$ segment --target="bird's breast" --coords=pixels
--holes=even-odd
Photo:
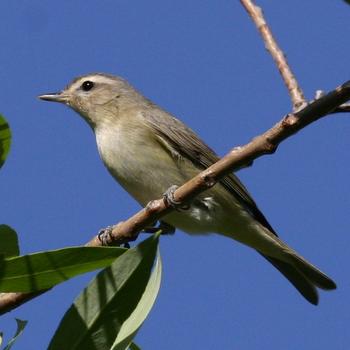
[[[161,197],[164,192],[172,185],[181,185],[200,171],[188,159],[178,159],[167,150],[147,128],[143,128],[138,125],[113,125],[95,130],[99,153],[105,165],[113,177],[143,206],[150,201]],[[189,210],[182,212],[173,212],[164,217],[164,221],[189,233],[223,232],[229,221],[241,221],[244,217],[241,207],[227,191],[220,185],[216,185],[215,187],[201,194],[192,202]],[[235,211],[239,215],[232,215]]]
[[[138,125],[120,125],[117,127],[106,127],[96,130],[96,139],[99,153],[105,165],[114,178],[143,206],[147,204],[150,200],[160,197],[172,184],[180,185],[185,181],[184,177],[176,163],[169,154],[157,141],[147,128],[143,128]]]

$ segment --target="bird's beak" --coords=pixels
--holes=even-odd
[[[39,99],[47,101],[50,101],[64,103],[68,103],[68,95],[63,92],[59,92],[57,93],[51,93],[45,94],[38,96]]]

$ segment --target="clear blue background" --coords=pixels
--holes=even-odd
[[[114,182],[100,161],[91,130],[79,116],[64,106],[38,101],[36,95],[61,89],[75,76],[91,72],[106,72],[123,76],[154,101],[183,120],[194,129],[221,155],[267,129],[291,110],[289,96],[254,26],[238,1],[169,0],[67,1],[1,1],[0,6],[0,110],[10,122],[13,134],[13,145],[7,162],[0,172],[1,213],[0,222],[11,225],[18,231],[22,253],[82,244],[91,238],[100,228],[124,219],[139,210],[137,203]],[[335,279],[338,285],[337,292],[321,293],[319,307],[308,304],[279,273],[255,252],[227,239],[214,236],[190,237],[180,232],[161,241],[161,249],[164,262],[164,277],[158,301],[135,341],[144,349],[344,349],[349,347],[350,301],[350,195],[349,182],[350,114],[329,116],[283,143],[275,155],[262,158],[239,174],[266,216],[284,240]],[[313,98],[316,89],[331,90],[349,78],[349,59],[350,7],[342,1],[266,1],[259,1],[308,98]],[[45,349],[66,309],[93,275],[88,275],[70,281],[0,318],[0,328],[8,338],[15,330],[14,317],[30,320],[28,326],[15,348],[29,350]]]

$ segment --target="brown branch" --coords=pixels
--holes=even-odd
[[[276,64],[291,97],[294,112],[306,106],[307,102],[299,85],[288,63],[285,55],[277,43],[269,26],[268,26],[263,14],[261,7],[257,6],[253,0],[240,0],[243,6],[254,22],[261,35],[266,47]],[[331,112],[332,114],[339,113],[345,113],[350,112],[350,103],[346,103],[338,107]],[[316,91],[316,97],[318,93],[322,94],[322,91]]]
[[[330,114],[346,113],[350,112],[350,103],[345,103],[341,105],[333,110]],[[324,91],[320,90],[316,90],[315,96],[315,100],[320,98],[321,97],[325,95]]]
[[[184,204],[191,201],[195,196],[211,187],[225,175],[240,168],[245,165],[251,163],[256,159],[266,154],[274,153],[281,142],[299,131],[308,125],[329,114],[333,113],[337,108],[350,99],[350,80],[326,95],[322,96],[314,101],[298,112],[288,114],[274,126],[263,134],[254,138],[253,140],[244,146],[235,148],[224,157],[177,189],[174,194],[175,200]],[[113,245],[135,240],[142,229],[150,225],[172,210],[162,198],[151,202],[143,209],[127,220],[116,225],[111,231],[109,245]],[[10,311],[36,296],[45,292],[44,290],[36,293],[6,293],[0,294],[0,314]],[[91,241],[85,244],[89,246],[102,246],[99,236],[95,236]]]
[[[270,53],[277,66],[287,88],[291,98],[294,112],[306,105],[306,101],[302,91],[287,61],[286,57],[283,52],[279,47],[263,15],[261,8],[256,5],[253,0],[240,0],[242,5],[246,10],[254,22],[261,35],[264,42],[266,48]]]
[[[44,291],[25,293],[18,292],[8,293],[0,293],[0,315],[7,313],[36,297],[44,293],[49,290],[42,290]]]

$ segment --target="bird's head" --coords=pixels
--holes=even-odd
[[[38,96],[42,100],[62,103],[72,108],[86,119],[90,125],[94,127],[103,119],[110,118],[118,115],[118,111],[122,105],[136,104],[143,98],[122,78],[106,74],[98,73],[94,73],[76,78],[61,91],[56,93],[49,93]]]

